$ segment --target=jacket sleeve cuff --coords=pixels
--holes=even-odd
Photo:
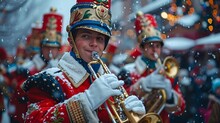
[[[83,123],[84,122],[89,122],[87,123],[93,122],[97,122],[99,121],[97,116],[95,112],[96,111],[92,111],[88,104],[88,103],[83,93],[81,93],[77,95],[72,97],[68,100],[67,101],[66,106],[69,118],[72,123],[77,122]]]
[[[173,94],[173,99],[172,103],[170,102],[165,104],[165,109],[168,113],[172,113],[177,112],[181,110],[180,108],[181,104],[181,99],[179,95],[180,94],[176,94],[178,93],[172,90]]]

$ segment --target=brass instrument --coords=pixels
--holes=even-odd
[[[105,107],[108,112],[108,113],[111,118],[113,123],[150,123],[161,123],[162,121],[159,115],[158,115],[154,113],[149,113],[143,116],[141,116],[131,111],[129,111],[125,108],[124,101],[128,96],[128,95],[122,85],[119,89],[122,93],[122,95],[118,96],[113,96],[113,101],[109,99],[104,103]],[[95,72],[92,67],[91,64],[101,64],[101,67],[102,65],[104,71],[106,74],[110,74],[111,73],[107,66],[103,62],[100,58],[97,52],[93,52],[92,55],[92,56],[94,60],[88,63],[88,66],[91,72],[95,78],[101,77],[100,76],[100,74]],[[109,104],[111,111],[108,106]],[[113,111],[114,115],[112,113]],[[108,102],[108,105],[107,104]]]
[[[160,114],[164,107],[164,105],[167,99],[165,90],[163,89],[153,89],[150,93],[146,94],[142,97],[142,99],[144,102],[147,113],[155,113]],[[179,65],[176,59],[175,58],[170,56],[166,57],[162,65],[161,61],[156,53],[155,54],[156,59],[157,57],[157,61],[158,65],[163,67],[163,70],[159,72],[159,73],[167,76],[171,78],[174,78],[177,74],[179,70]]]

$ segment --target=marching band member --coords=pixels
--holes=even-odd
[[[59,58],[59,50],[61,46],[62,38],[61,32],[62,30],[62,22],[63,18],[61,14],[56,13],[56,8],[53,8],[52,6],[49,13],[44,14],[43,19],[43,23],[42,28],[40,32],[42,32],[38,35],[40,38],[40,53],[33,56],[32,60],[22,65],[23,68],[28,68],[30,75],[32,75],[45,69],[57,66]],[[36,41],[31,44],[37,44],[39,40],[35,39],[36,40],[33,39],[32,41]]]
[[[142,54],[138,56],[134,62],[132,63],[126,64],[119,74],[118,75],[119,79],[121,79],[125,81],[125,85],[124,86],[127,90],[129,92],[133,94],[137,94],[138,90],[141,89],[146,93],[150,93],[154,88],[161,88],[165,90],[167,99],[166,102],[165,107],[160,114],[161,117],[163,121],[163,123],[169,123],[170,121],[167,113],[171,113],[175,112],[177,114],[184,111],[185,106],[185,102],[183,98],[180,90],[178,86],[179,85],[173,85],[174,80],[166,78],[164,75],[159,74],[159,69],[156,70],[156,65],[157,59],[154,55],[156,52],[160,57],[163,45],[163,41],[162,39],[159,31],[155,29],[157,25],[156,21],[152,15],[148,14],[144,14],[140,12],[140,13],[137,14],[137,17],[135,21],[136,31],[138,40]]]
[[[61,46],[61,39],[62,23],[62,19],[63,17],[59,14],[56,13],[56,9],[55,8],[51,8],[50,12],[43,15],[43,25],[42,27],[38,25],[37,25],[32,28],[32,32],[33,33],[28,36],[27,48],[28,54],[33,58],[31,58],[22,64],[18,65],[17,66],[15,77],[16,79],[16,86],[12,95],[10,98],[10,107],[14,107],[14,110],[9,112],[10,117],[12,122],[17,122],[21,123],[24,122],[24,116],[27,110],[27,103],[28,99],[25,93],[21,88],[21,87],[26,79],[27,79],[29,75],[33,75],[36,73],[48,68],[54,67],[58,65],[59,54],[59,50]]]
[[[92,122],[92,123],[101,121],[106,123],[111,122],[106,111],[105,107],[101,106],[109,97],[122,94],[118,87],[123,85],[124,81],[119,81],[114,74],[103,74],[98,79],[94,79],[87,65],[92,60],[92,52],[95,51],[101,56],[108,43],[111,33],[110,24],[111,26],[110,0],[77,0],[77,2],[71,9],[70,24],[66,27],[69,35],[69,42],[72,47],[72,51],[64,53],[64,54],[60,60],[57,67],[45,70],[28,78],[26,82],[22,85],[23,90],[27,93],[29,100],[28,110],[25,118],[25,122],[81,122]],[[142,102],[135,96],[130,96],[125,99],[125,106],[127,110],[131,110],[139,114],[145,114],[145,109]],[[101,72],[103,70],[99,63],[92,66],[95,72]]]

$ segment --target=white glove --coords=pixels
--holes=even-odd
[[[119,95],[123,93],[119,90],[115,88],[119,88],[117,87],[121,86],[125,83],[123,81],[119,80],[118,79],[114,74],[105,74],[99,77],[99,78],[95,80],[89,88],[89,89],[85,91],[85,96],[87,99],[91,109],[94,110],[96,109],[108,99],[109,97]]]
[[[48,64],[49,67],[57,67],[58,65],[59,60],[57,59],[51,59]]]
[[[144,91],[150,92],[153,88],[162,89],[164,89],[166,92],[167,99],[171,99],[172,95],[172,88],[170,80],[166,78],[162,75],[158,73],[159,69],[158,69],[146,77],[145,78],[141,78],[138,82],[140,82],[140,84]]]
[[[142,102],[142,101],[139,100],[136,96],[132,95],[130,96],[129,96],[125,99],[124,103],[127,110],[130,111],[132,110],[134,112],[141,115],[145,114],[146,112],[145,108]]]
[[[42,59],[40,55],[41,54],[38,54],[34,55],[34,56],[31,62],[33,62],[33,63],[29,63],[29,67],[30,65],[31,64],[35,64],[29,68],[27,69],[31,70],[35,68],[33,67],[36,66],[37,70],[40,70],[38,71],[42,70],[42,69],[45,65],[45,63]]]

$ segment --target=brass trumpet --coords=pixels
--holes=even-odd
[[[128,96],[128,95],[122,85],[119,89],[122,93],[122,95],[118,96],[113,96],[113,101],[109,99],[104,103],[105,107],[108,112],[109,115],[112,120],[113,123],[161,123],[162,121],[159,115],[158,115],[154,113],[149,113],[143,116],[141,116],[131,111],[129,111],[125,108],[124,101]],[[96,79],[102,75],[99,73],[95,73],[91,65],[94,64],[101,64],[102,68],[103,66],[104,73],[108,74],[112,73],[111,72],[108,68],[103,62],[99,56],[97,52],[94,51],[92,54],[92,57],[94,60],[88,63],[88,66],[91,72]],[[111,107],[111,111],[110,109]]]
[[[150,93],[146,94],[145,93],[143,97],[142,95],[142,99],[144,102],[147,113],[154,113],[161,114],[159,113],[163,110],[166,100],[167,100],[166,93],[164,89],[153,89]],[[158,65],[163,67],[163,71],[160,72],[160,74],[165,75],[171,78],[174,78],[177,74],[179,70],[179,65],[176,59],[175,58],[170,56],[166,57],[163,63],[163,65],[157,54],[155,52],[155,58],[156,56]]]

